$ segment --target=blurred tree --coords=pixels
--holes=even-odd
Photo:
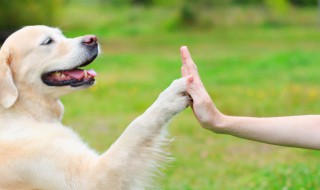
[[[182,0],[174,0],[170,1],[166,0],[153,0],[154,4],[154,5],[159,6],[165,6],[170,7],[177,6],[181,4]]]
[[[197,8],[193,2],[192,0],[185,0],[185,1],[182,6],[180,10],[180,20],[182,25],[191,26],[189,25],[194,25],[197,21]]]
[[[233,3],[239,5],[262,5],[264,2],[264,0],[233,0]]]
[[[0,0],[0,41],[2,41],[13,31],[24,26],[28,25],[43,24],[50,25],[54,24],[58,9],[60,8],[64,1],[65,0],[43,0],[39,1],[35,0]]]
[[[318,2],[318,0],[289,0],[292,5],[293,3],[293,5],[302,7],[309,6],[317,6]]]
[[[129,6],[131,4],[131,0],[95,0],[92,2],[96,2],[95,1],[100,4],[107,4],[112,5],[118,7],[125,6]]]
[[[152,0],[131,0],[131,3],[134,5],[151,5],[155,2]]]
[[[134,5],[139,5],[146,6],[153,5],[155,1],[153,0],[90,0],[94,2],[96,1],[101,4],[107,4],[112,5],[117,7]]]
[[[287,12],[289,8],[289,5],[287,0],[265,0],[265,3],[270,12],[276,16],[281,16]]]
[[[286,0],[265,0],[265,5],[266,9],[267,17],[265,24],[266,26],[270,26],[272,27],[276,26],[276,27],[285,25],[283,20],[290,7],[290,5],[288,1]]]
[[[214,8],[224,7],[228,6],[232,6],[233,0],[196,0],[198,1],[192,0],[184,0],[182,3],[180,10],[179,18],[180,24],[181,25],[185,27],[195,27],[193,26],[209,28],[211,24],[210,18],[206,18],[206,17],[205,13],[213,11]]]
[[[288,0],[288,3],[292,4],[292,5],[301,7],[310,6],[316,6],[318,2],[318,0]],[[264,4],[265,0],[233,0],[232,3],[239,5],[260,5]],[[277,4],[277,1],[274,1],[274,3]],[[280,3],[283,3],[281,0]],[[276,6],[278,5],[274,5]]]

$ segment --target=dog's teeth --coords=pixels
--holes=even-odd
[[[86,70],[84,70],[84,78],[87,78],[88,75]]]
[[[61,76],[59,77],[64,78],[66,77],[66,74],[65,76],[62,72],[62,75],[60,72]]]
[[[59,72],[57,71],[53,73],[54,76],[58,76],[62,73],[59,74]]]

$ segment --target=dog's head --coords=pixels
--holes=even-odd
[[[10,35],[3,45],[0,50],[0,105],[7,108],[13,105],[21,92],[28,91],[33,91],[39,94],[55,98],[79,88],[91,86],[94,83],[96,74],[93,70],[83,70],[79,68],[90,64],[96,58],[99,52],[99,47],[96,36],[90,35],[74,38],[66,38],[58,29],[45,26],[27,26]]]

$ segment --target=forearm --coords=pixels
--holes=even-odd
[[[213,129],[215,132],[214,128],[218,129],[218,132],[228,134],[242,138],[253,140],[266,143],[285,146],[305,148],[314,149],[320,149],[320,115],[305,115],[303,116],[273,117],[267,118],[244,117],[232,116],[223,116],[223,118]]]

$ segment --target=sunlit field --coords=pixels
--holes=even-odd
[[[273,116],[307,114],[319,114],[320,106],[320,53],[320,31],[316,26],[295,26],[273,27],[261,25],[245,27],[215,27],[208,29],[171,29],[172,20],[166,20],[166,15],[176,14],[169,10],[131,10],[123,9],[115,11],[99,9],[99,11],[85,10],[94,15],[88,18],[87,12],[78,18],[71,16],[84,10],[78,7],[69,11],[60,13],[69,18],[60,28],[70,37],[90,33],[98,35],[102,52],[99,58],[90,66],[98,72],[97,83],[92,88],[62,97],[65,108],[64,123],[74,128],[89,145],[101,152],[107,150],[131,121],[142,113],[173,80],[180,77],[181,64],[179,52],[180,45],[188,45],[204,82],[217,107],[225,114],[253,116]],[[164,175],[159,177],[160,189],[173,190],[225,190],[276,189],[304,190],[320,189],[320,170],[319,159],[320,153],[316,151],[274,146],[240,139],[231,136],[214,134],[201,128],[189,108],[174,119],[170,125],[169,130],[174,140],[168,148],[175,159],[164,171]],[[307,9],[305,20],[316,17],[316,13]],[[165,15],[159,22],[161,29],[155,28],[155,18]],[[140,22],[141,17],[151,18]]]

